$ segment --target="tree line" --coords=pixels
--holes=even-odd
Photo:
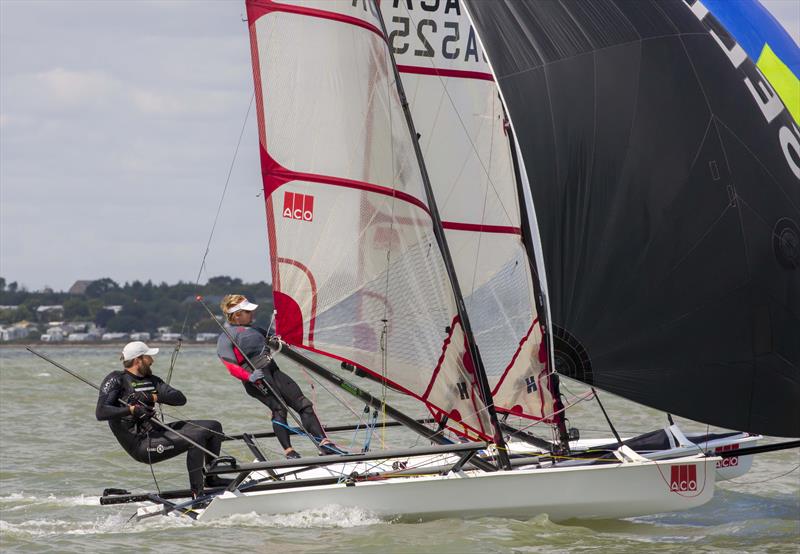
[[[5,324],[25,321],[46,323],[55,319],[67,322],[92,322],[110,332],[154,331],[159,327],[170,327],[170,331],[191,334],[202,332],[218,332],[219,328],[209,317],[207,313],[194,299],[198,294],[204,296],[215,313],[221,313],[218,304],[221,297],[229,292],[242,294],[265,308],[262,313],[271,311],[272,299],[271,285],[265,282],[243,283],[241,279],[224,276],[211,277],[204,285],[181,282],[174,284],[133,281],[121,285],[109,278],[97,279],[88,285],[84,294],[73,294],[49,290],[29,292],[15,282],[8,283],[0,276],[0,305],[18,307],[14,309],[0,309],[0,323]],[[46,305],[63,305],[63,313],[37,313],[37,307]],[[117,313],[106,306],[122,306]]]

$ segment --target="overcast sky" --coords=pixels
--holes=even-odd
[[[157,282],[195,281],[233,155],[252,95],[252,76],[243,1],[0,1],[0,275],[34,290],[46,286],[66,290],[75,280],[110,277],[120,282],[151,279]],[[266,231],[257,146],[254,106],[248,120],[203,277],[226,274],[252,281],[269,279]],[[800,34],[800,3],[796,0],[763,1],[796,39]]]

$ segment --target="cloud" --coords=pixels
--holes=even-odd
[[[84,108],[109,102],[121,89],[121,83],[110,75],[99,71],[73,71],[58,67],[48,71],[36,74],[32,77],[36,87],[42,87],[48,101],[60,108]]]
[[[241,94],[221,91],[197,91],[180,94],[158,92],[154,90],[138,89],[129,93],[130,100],[137,110],[143,114],[181,117],[186,116],[222,114],[241,102]]]
[[[134,116],[182,117],[220,115],[241,104],[242,95],[240,91],[171,87],[147,87],[135,82],[127,82],[106,72],[70,70],[58,67],[42,72],[16,75],[8,78],[4,93],[4,104],[7,110],[3,115],[3,125],[8,124],[12,118],[24,120],[23,115],[34,115],[63,118],[86,117],[88,113],[106,112]]]

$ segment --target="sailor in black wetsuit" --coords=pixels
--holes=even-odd
[[[125,345],[122,355],[124,370],[111,372],[102,382],[96,409],[96,418],[101,421],[106,420],[118,441],[129,455],[141,463],[150,464],[169,459],[187,451],[187,467],[192,494],[196,497],[202,493],[204,485],[209,487],[225,485],[223,481],[210,475],[204,482],[203,464],[211,461],[211,457],[191,444],[183,437],[168,431],[150,421],[155,414],[155,403],[179,406],[186,404],[185,396],[151,373],[152,357],[159,352],[157,348],[149,348],[144,342],[136,341]],[[214,420],[189,420],[170,423],[169,427],[196,442],[215,454],[219,453],[223,434],[221,424]]]
[[[242,382],[247,393],[269,407],[275,435],[282,447],[287,458],[291,459],[301,457],[291,445],[286,406],[290,407],[298,413],[304,429],[318,444],[320,455],[344,453],[325,434],[314,410],[312,402],[305,396],[295,381],[280,370],[272,357],[268,342],[269,336],[267,331],[252,324],[257,305],[249,302],[243,295],[227,295],[222,300],[221,307],[227,318],[229,331],[234,338],[238,347],[224,333],[219,336],[217,347],[217,354],[230,373]],[[250,370],[244,356],[250,359],[256,367]],[[280,399],[270,392],[264,382],[280,395]]]

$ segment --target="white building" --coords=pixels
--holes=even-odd
[[[198,333],[195,338],[195,342],[207,342],[216,341],[219,335],[218,333],[211,333],[205,332],[203,333]]]
[[[91,326],[95,325],[90,322],[83,322],[79,321],[77,322],[71,322],[65,323],[61,325],[64,330],[70,334],[75,333],[87,333]]]
[[[118,341],[125,340],[129,337],[127,333],[117,332],[107,332],[102,335],[101,340],[106,341]]]
[[[47,329],[46,334],[51,338],[47,339],[51,342],[59,342],[64,340],[66,334],[63,328],[59,326],[52,326]]]
[[[158,338],[158,340],[166,342],[170,342],[182,340],[182,335],[179,333],[162,333]]]
[[[130,334],[130,339],[133,341],[149,341],[151,338],[151,334],[148,332],[134,332]]]
[[[50,315],[63,315],[63,305],[41,305],[36,308],[37,315],[49,314]]]
[[[15,325],[16,326],[4,327],[0,326],[0,341],[5,342],[22,339],[28,336],[29,332],[28,328],[23,326]]]

